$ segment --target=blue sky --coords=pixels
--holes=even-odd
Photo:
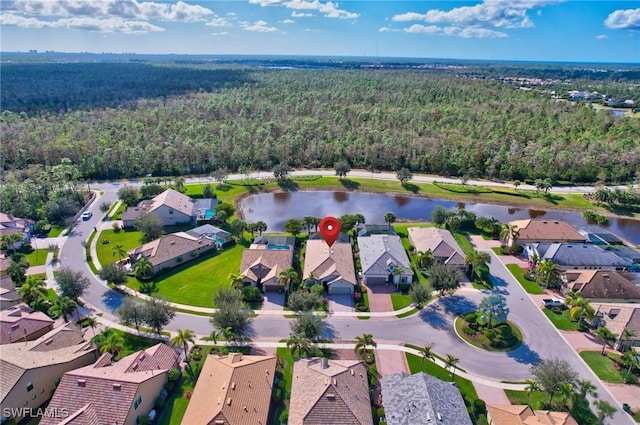
[[[1,0],[1,51],[52,50],[70,52],[221,54],[259,54],[442,58],[640,63],[640,1],[508,0],[442,1],[399,1],[377,0],[346,1],[308,0],[235,0],[231,1],[151,0]]]

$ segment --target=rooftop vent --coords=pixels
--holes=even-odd
[[[323,369],[327,369],[328,367],[328,359],[323,357],[322,359],[321,357],[321,368]]]
[[[77,381],[77,385],[80,387],[85,387],[86,385],[86,380],[84,379],[78,379]]]
[[[440,412],[436,413],[438,420],[439,421],[443,421],[443,419],[440,413],[438,413]]]
[[[233,383],[232,381],[230,389],[231,388],[233,390],[235,390],[236,385],[234,381]]]
[[[227,398],[226,404],[229,406],[231,405],[231,397]]]
[[[121,391],[121,384],[119,383],[114,383],[113,386],[113,390],[119,391],[120,389]]]

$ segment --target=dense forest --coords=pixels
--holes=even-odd
[[[618,181],[634,180],[640,170],[640,118],[616,117],[581,104],[552,100],[535,90],[525,91],[493,79],[469,79],[443,69],[268,69],[233,65],[116,63],[46,64],[2,64],[1,160],[6,179],[20,180],[37,169],[58,165],[68,157],[84,179],[119,178],[146,175],[177,175],[209,173],[219,168],[269,170],[280,162],[293,167],[332,167],[336,161],[345,160],[353,167],[381,170],[397,170],[403,167],[419,172],[453,176],[484,177],[514,180],[545,178],[575,182]],[[632,95],[637,95],[638,84],[593,80],[592,90],[603,84],[625,84]]]

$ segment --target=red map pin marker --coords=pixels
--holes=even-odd
[[[323,239],[330,248],[338,237],[341,229],[340,221],[337,218],[328,216],[322,219],[319,225],[319,230],[323,238]]]

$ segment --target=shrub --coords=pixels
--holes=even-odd
[[[486,413],[486,404],[483,400],[479,399],[475,399],[473,403],[473,406],[477,415]]]
[[[178,380],[181,374],[179,369],[174,367],[169,371],[168,378],[170,382],[174,382]]]
[[[278,403],[281,399],[282,394],[282,390],[279,388],[275,388],[275,389],[272,394],[272,400],[274,403]]]
[[[263,297],[258,288],[250,285],[243,288],[242,291],[244,301],[249,302],[262,301]]]
[[[467,323],[472,324],[476,323],[477,319],[477,314],[473,312],[471,313],[469,313],[464,316],[464,319]]]
[[[383,407],[378,407],[376,411],[378,418],[385,417],[385,411]]]
[[[496,335],[495,331],[488,329],[483,332],[483,333],[486,338],[490,341],[493,342],[493,341],[496,337]]]
[[[471,328],[467,326],[466,326],[464,327],[463,328],[463,332],[467,335],[471,336],[475,335],[475,331]]]
[[[164,406],[165,402],[165,400],[162,396],[158,396],[154,401],[154,408],[159,410],[160,409]]]
[[[168,393],[171,393],[173,391],[174,387],[174,382],[168,381],[164,386]]]
[[[138,425],[149,425],[151,424],[151,420],[149,416],[150,415],[143,415],[138,418]]]
[[[280,424],[286,424],[288,421],[288,410],[286,409],[282,411],[279,416],[279,420]]]
[[[514,337],[512,329],[509,325],[504,325],[499,328],[500,329],[500,333],[503,339],[508,340],[509,340]]]
[[[115,233],[119,233],[121,230],[121,228],[117,222],[115,222],[112,224],[112,228],[114,232]]]

